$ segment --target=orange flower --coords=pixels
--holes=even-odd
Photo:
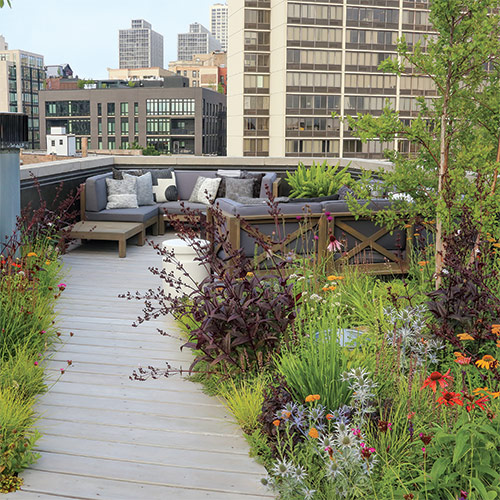
[[[38,257],[38,254],[34,252],[29,252],[27,255],[27,257]]]
[[[312,395],[308,395],[305,399],[305,402],[311,402],[316,401],[320,399],[320,395],[316,394]]]
[[[332,291],[334,291],[336,288],[336,286],[329,286],[328,289]]]
[[[494,243],[492,246],[499,248],[500,248],[500,243]]]
[[[278,419],[277,419],[273,421],[273,426],[274,424],[277,428],[280,424],[280,420]]]
[[[311,428],[308,434],[311,438],[316,439],[319,437],[319,434],[316,428]]]
[[[457,334],[458,339],[462,341],[467,340],[476,340],[470,334],[466,333],[460,333],[462,334]]]
[[[499,335],[500,335],[500,324],[492,324],[491,327],[492,334]]]
[[[424,266],[430,263],[428,262],[430,261],[420,261],[419,260],[418,265],[423,266]]]
[[[453,381],[453,377],[449,375],[450,369],[445,373],[447,374],[442,374],[438,371],[432,372],[430,376],[425,379],[423,386],[422,384],[421,390],[429,385],[432,389],[434,393],[436,390],[437,384],[439,384],[441,388],[445,388],[448,384],[448,381]]]
[[[329,420],[333,419],[335,417],[331,414],[329,413],[326,415],[326,419]]]
[[[329,281],[333,281],[337,279],[338,278],[334,275],[331,275],[327,277],[328,282]]]
[[[291,414],[291,412],[284,410],[280,413],[282,413],[282,417],[287,419],[290,418]]]
[[[254,273],[252,272],[247,272],[246,277],[249,278],[253,277],[254,275]]]
[[[323,291],[327,291],[328,289],[328,287],[326,286],[322,288]]]
[[[498,364],[498,362],[493,356],[489,355],[484,355],[482,359],[476,361],[476,365],[481,368],[485,368],[488,370],[492,369],[490,368],[495,368]]]

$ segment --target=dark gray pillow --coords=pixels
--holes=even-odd
[[[153,205],[155,204],[153,196],[152,183],[152,179],[151,174],[152,173],[148,172],[140,177],[135,177],[127,173],[123,173],[123,179],[136,178],[137,194],[137,201],[139,206],[149,205]]]
[[[261,189],[262,180],[265,174],[264,173],[252,172],[243,170],[241,176],[241,178],[246,179],[254,179],[255,181],[253,189],[253,193],[252,197],[257,198],[259,198]]]
[[[162,169],[148,169],[147,171],[151,172],[153,185],[158,185],[158,179],[173,179],[174,169],[173,167],[168,167],[170,168]]]
[[[127,170],[120,170],[113,167],[112,169],[113,175],[113,179],[118,180],[123,180],[123,174],[127,174],[138,177],[143,175],[144,171],[139,169]]]
[[[177,186],[173,185],[170,186],[169,185],[165,191],[165,198],[169,201],[177,201],[178,199],[178,191]]]
[[[225,197],[236,201],[241,198],[252,198],[254,190],[255,179],[226,178],[226,195]]]

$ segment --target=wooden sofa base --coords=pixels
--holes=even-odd
[[[253,260],[257,268],[268,260],[268,250],[279,255],[294,250],[293,246],[301,238],[312,231],[316,234],[316,253],[318,257],[328,258],[330,254],[328,248],[330,234],[335,234],[336,228],[357,241],[355,245],[343,252],[341,256],[333,259],[330,267],[331,271],[351,267],[363,272],[380,275],[406,274],[409,269],[409,258],[413,234],[413,226],[408,225],[406,229],[406,249],[404,257],[393,251],[383,247],[378,243],[379,239],[388,234],[390,230],[384,227],[377,227],[373,233],[369,235],[362,234],[350,225],[352,221],[363,220],[372,221],[368,218],[356,217],[351,213],[332,213],[328,218],[323,214],[309,214],[304,218],[304,213],[290,214],[280,214],[279,219],[280,228],[285,228],[287,223],[296,223],[300,219],[299,228],[286,236],[285,245],[274,243],[270,237],[259,230],[259,224],[271,224],[275,221],[270,215],[248,216],[236,216],[225,213],[227,230],[230,242],[233,248],[240,248],[242,233],[256,236],[265,243],[268,249],[257,248]],[[376,252],[384,258],[386,262],[369,262],[364,258],[364,254],[367,250]]]

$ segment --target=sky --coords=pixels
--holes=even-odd
[[[108,77],[107,68],[118,68],[118,30],[130,28],[131,19],[144,19],[152,24],[152,29],[164,36],[164,66],[168,68],[168,62],[177,58],[177,33],[189,32],[189,23],[199,22],[209,29],[209,6],[215,3],[223,3],[219,0],[46,0],[11,0],[12,9],[7,6],[0,10],[0,35],[4,36],[10,49],[20,49],[44,55],[45,65],[69,63],[75,75],[87,79],[104,79]]]

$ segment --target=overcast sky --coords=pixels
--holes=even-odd
[[[189,23],[199,22],[209,29],[209,7],[218,0],[39,0],[11,0],[12,8],[6,6],[0,10],[0,34],[5,37],[10,49],[22,49],[43,55],[46,65],[69,63],[75,74],[82,78],[91,78],[100,79],[107,78],[107,68],[118,68],[118,30],[129,28],[131,19],[144,19],[152,24],[152,29],[164,36],[164,66],[167,67],[170,60],[175,60],[177,52],[177,34],[188,31]]]

